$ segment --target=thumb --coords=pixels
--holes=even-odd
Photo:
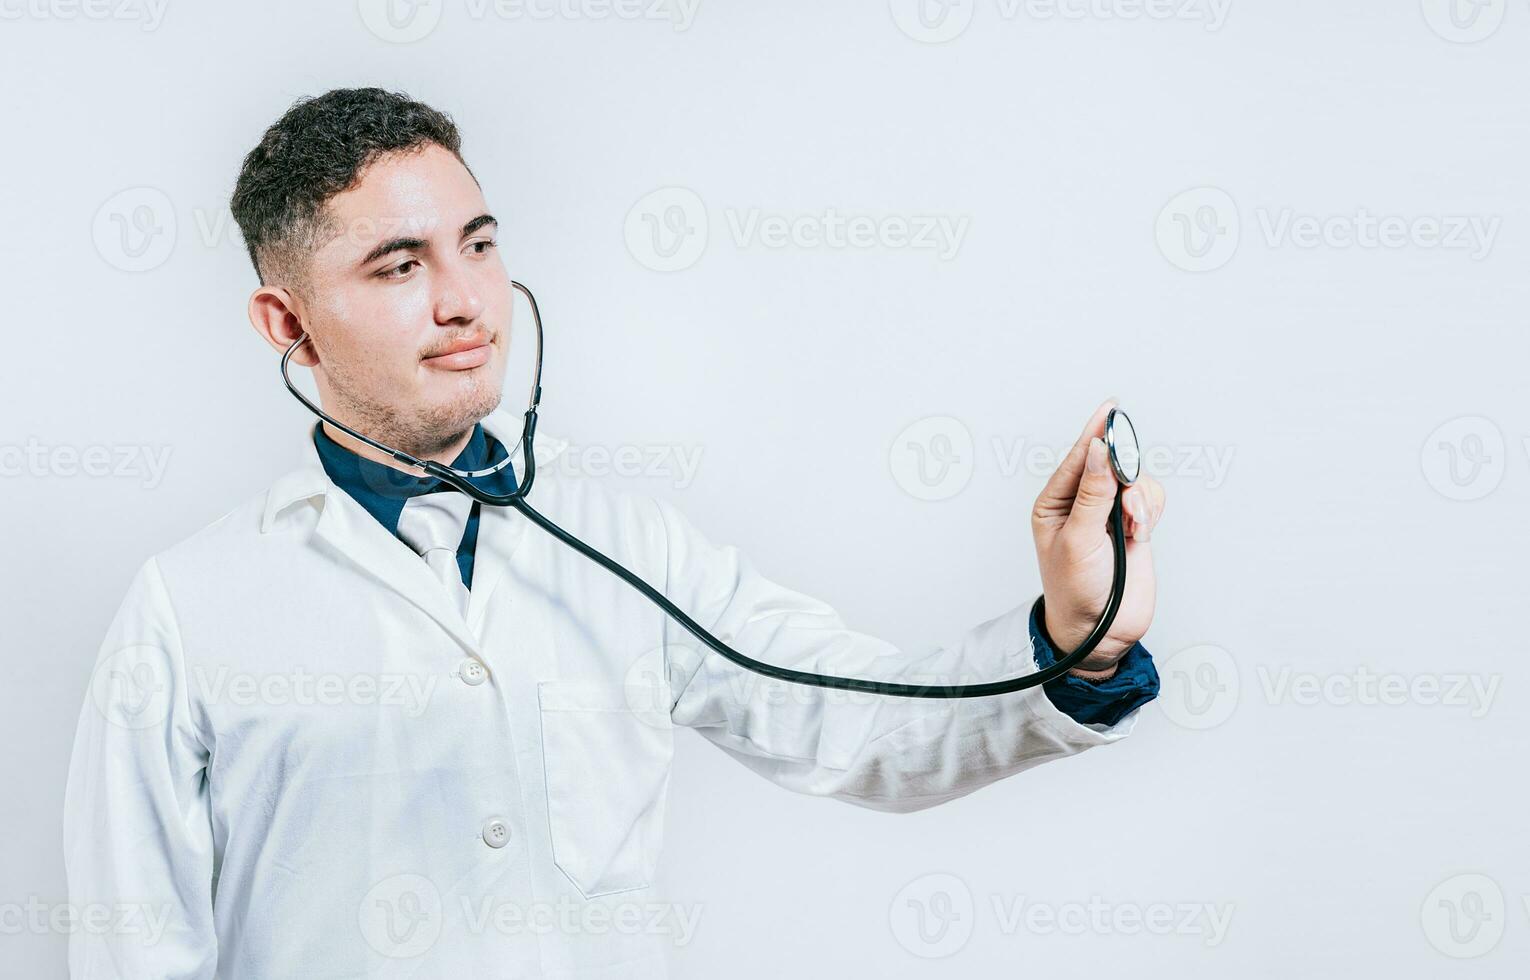
[[[1084,472],[1064,530],[1065,535],[1081,546],[1093,543],[1105,529],[1116,496],[1117,482],[1109,467],[1105,443],[1097,437],[1090,440]]]

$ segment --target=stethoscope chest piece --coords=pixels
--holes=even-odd
[[[1139,445],[1135,429],[1129,417],[1120,408],[1112,408],[1107,417],[1104,438],[1111,466],[1119,482],[1127,487],[1131,485],[1139,478],[1141,461]]]

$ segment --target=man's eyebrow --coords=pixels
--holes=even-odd
[[[364,266],[392,252],[402,250],[422,250],[428,247],[428,243],[423,239],[412,237],[398,237],[382,243],[372,249],[358,264]],[[461,236],[466,237],[486,225],[492,224],[498,227],[498,221],[493,215],[482,214],[467,222],[462,228]]]
[[[422,239],[410,237],[398,237],[380,244],[371,250],[358,264],[364,266],[392,252],[402,250],[421,250],[427,248],[427,242]]]
[[[482,214],[468,221],[462,228],[460,236],[465,237],[471,234],[486,225],[491,224],[498,226],[498,222],[496,218],[489,214]]]

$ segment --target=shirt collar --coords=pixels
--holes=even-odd
[[[315,436],[316,429],[322,434],[322,428],[317,422],[305,429],[302,464],[277,479],[268,492],[261,522],[261,533],[269,532],[283,512],[298,502],[322,498],[332,491],[341,489],[325,468]],[[483,419],[479,425],[500,444],[501,451],[512,446],[517,459],[511,464],[515,472],[521,472],[519,441],[523,424],[523,416],[501,407]],[[548,465],[568,448],[569,442],[539,427],[535,447],[535,461],[539,469]],[[410,478],[408,474],[399,474],[406,479]],[[506,487],[514,485],[507,479]]]
[[[404,507],[412,497],[439,492],[451,492],[453,488],[436,477],[416,475],[362,456],[332,439],[321,424],[316,424],[312,431],[319,459],[331,482],[345,491],[392,533],[396,534]],[[503,446],[486,434],[481,424],[474,424],[467,444],[449,465],[462,470],[478,470],[504,459],[507,453]],[[514,472],[495,473],[490,489],[496,492],[514,491],[515,485]]]

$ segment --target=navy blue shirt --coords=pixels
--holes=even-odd
[[[400,517],[409,499],[427,493],[455,491],[437,478],[416,476],[356,454],[332,440],[319,425],[314,426],[314,440],[322,464],[331,480],[359,503],[392,534],[397,536]],[[1112,678],[1098,683],[1067,675],[1042,685],[1052,704],[1079,723],[1114,725],[1131,712],[1158,695],[1160,683],[1151,656],[1139,642],[1126,653]],[[477,423],[464,450],[450,464],[464,470],[484,469],[506,458],[507,450]],[[1044,628],[1042,598],[1038,598],[1031,611],[1029,627],[1037,669],[1043,669],[1057,662],[1057,654]],[[456,555],[464,584],[471,587],[479,520],[479,503],[474,502]],[[494,492],[511,492],[515,489],[514,468],[507,466],[492,478]]]
[[[321,463],[332,481],[351,496],[397,538],[401,514],[409,499],[426,493],[455,492],[454,488],[435,477],[417,476],[361,456],[337,443],[325,433],[322,424],[315,424],[314,441]],[[504,459],[508,454],[504,447],[477,423],[466,446],[450,465],[465,470],[484,469]],[[456,555],[464,584],[471,588],[481,505],[474,501]],[[513,467],[507,466],[482,484],[495,492],[513,492],[516,485]]]

